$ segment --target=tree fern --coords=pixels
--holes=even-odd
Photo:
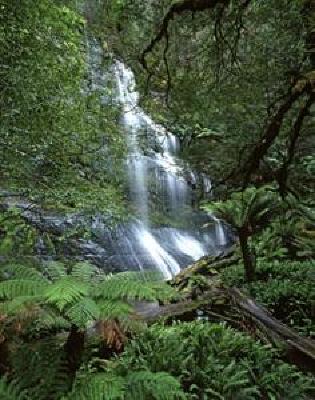
[[[131,314],[133,310],[133,307],[125,302],[117,300],[102,300],[98,302],[98,306],[100,311],[100,318],[104,320],[109,319],[122,318],[127,316]]]
[[[96,288],[95,293],[96,296],[111,300],[122,299],[132,300],[136,299],[155,300],[156,298],[156,293],[154,289],[149,285],[144,282],[138,275],[125,273],[120,274],[112,275],[106,278],[104,282],[100,283]]]
[[[58,313],[57,314],[54,310],[50,310],[46,308],[41,310],[41,312],[36,315],[32,322],[32,331],[36,332],[51,331],[60,331],[64,330],[68,331],[71,327],[71,321],[70,321]]]

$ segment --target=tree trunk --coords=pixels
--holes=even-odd
[[[248,236],[247,232],[242,229],[238,232],[239,236],[240,246],[241,248],[244,265],[246,282],[250,282],[253,281],[255,277],[255,266],[253,262],[252,256],[248,243]]]
[[[64,347],[67,359],[70,372],[74,375],[80,366],[85,343],[85,332],[79,330],[76,326],[72,325],[71,329]]]

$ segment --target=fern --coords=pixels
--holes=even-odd
[[[25,312],[25,310],[32,306],[36,305],[40,297],[32,296],[20,296],[11,300],[2,302],[0,304],[0,313],[5,314],[11,316],[16,315],[16,314]]]
[[[72,268],[71,272],[71,276],[72,276],[77,279],[84,282],[90,282],[94,276],[98,273],[98,271],[94,266],[90,264],[85,262],[80,262],[82,263],[76,263]]]
[[[12,279],[29,280],[44,281],[44,278],[42,274],[34,268],[25,265],[13,264],[9,264],[2,267],[1,268],[1,273],[4,278],[8,279],[8,278]]]
[[[0,399],[3,400],[30,400],[32,399],[28,398],[24,392],[19,390],[18,386],[14,383],[9,383],[5,378],[1,378],[0,381]]]
[[[104,373],[100,373],[98,374],[88,375],[78,383],[75,386],[73,392],[69,395],[69,400],[121,400],[125,399],[124,395],[125,391],[125,383],[123,378],[109,375]]]
[[[132,306],[131,306],[125,302],[117,300],[113,301],[109,300],[103,300],[97,303],[100,311],[100,318],[104,320],[108,319],[121,318],[125,317],[131,314],[133,310]]]
[[[70,307],[66,312],[66,315],[71,322],[75,325],[81,328],[85,328],[88,322],[96,320],[100,317],[100,310],[97,304],[92,299],[88,298],[83,298],[78,302]]]
[[[47,286],[47,284],[41,281],[28,279],[29,280],[25,280],[12,279],[6,281],[0,282],[0,299],[13,299],[20,296],[33,296],[42,294]]]
[[[149,371],[138,371],[127,375],[126,379],[127,387],[125,400],[150,399],[159,400],[166,400],[185,399],[187,398],[184,393],[179,382],[176,378],[165,372],[159,372],[153,373]]]
[[[53,331],[70,330],[71,326],[71,322],[63,316],[54,310],[46,307],[38,313],[32,324],[32,330],[36,332],[49,331]]]
[[[67,276],[67,269],[65,265],[63,263],[55,261],[54,261],[47,263],[45,266],[45,272],[50,280],[55,281],[63,278]]]
[[[124,273],[120,273],[122,274],[113,275],[106,278],[104,282],[101,283],[96,287],[95,294],[96,297],[100,297],[106,299],[115,300],[120,299],[133,300],[137,299],[154,300],[156,299],[156,291],[136,275],[132,274]]]
[[[65,277],[55,282],[46,289],[44,296],[47,302],[57,307],[61,311],[67,306],[69,306],[75,302],[81,300],[83,297],[88,295],[90,287],[87,283],[76,280],[71,277]]]
[[[12,356],[11,361],[13,368],[13,380],[19,381],[19,385],[28,396],[30,400],[58,400],[61,396],[69,391],[71,383],[71,377],[70,377],[66,359],[63,349],[64,343],[59,341],[54,338],[42,340],[32,344],[24,343]]]

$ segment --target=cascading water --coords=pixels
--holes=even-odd
[[[220,245],[226,244],[224,237],[224,231],[219,221],[215,220],[217,238],[213,238],[209,233],[202,235],[198,233],[168,227],[160,229],[164,234],[160,236],[152,226],[150,219],[152,208],[150,201],[154,203],[150,189],[155,189],[158,199],[162,204],[159,208],[171,216],[176,213],[184,215],[192,211],[192,189],[182,175],[182,169],[175,158],[179,147],[177,137],[169,133],[161,126],[155,123],[138,105],[139,96],[135,89],[135,81],[132,71],[119,61],[115,62],[114,68],[118,91],[118,97],[123,109],[122,122],[128,136],[129,155],[128,159],[129,183],[132,202],[139,218],[137,223],[136,236],[144,251],[150,258],[150,265],[143,265],[143,267],[155,266],[161,270],[164,276],[168,278],[179,272],[182,265],[181,259],[188,258],[192,261],[197,260],[209,252],[209,245],[218,243]],[[158,144],[159,150],[146,155],[140,146],[140,139],[143,133]],[[172,251],[168,248],[173,245]],[[206,181],[208,187],[210,181]]]
[[[186,173],[178,160],[179,143],[176,137],[165,130],[162,126],[155,123],[139,106],[139,96],[136,90],[135,78],[131,70],[120,61],[116,61],[112,68],[117,86],[117,99],[122,109],[121,123],[126,133],[128,152],[126,164],[129,187],[129,197],[136,216],[134,221],[120,226],[113,232],[108,232],[105,227],[97,229],[102,232],[98,237],[108,254],[108,262],[112,269],[119,270],[138,269],[138,270],[158,268],[166,279],[170,278],[179,272],[181,268],[207,254],[214,254],[227,244],[223,227],[219,220],[214,220],[213,230],[204,231],[200,226],[205,222],[204,215],[194,208],[194,189],[196,182],[196,177],[192,172]],[[91,50],[92,66],[90,61],[91,76],[94,80],[93,84],[98,91],[100,86],[107,84],[101,64],[101,48],[94,39],[90,44]],[[211,191],[211,182],[205,175],[200,177],[206,192]]]

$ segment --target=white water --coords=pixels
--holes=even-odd
[[[214,244],[221,246],[227,244],[223,227],[219,220],[215,220],[215,239],[209,234],[192,233],[181,229],[167,228],[158,232],[152,228],[150,219],[151,215],[152,192],[153,188],[157,192],[156,196],[161,205],[157,206],[163,213],[172,215],[176,214],[186,216],[187,210],[192,214],[192,201],[193,193],[190,185],[195,185],[197,179],[191,171],[189,180],[190,186],[183,176],[183,171],[176,158],[179,148],[178,139],[152,120],[138,105],[139,97],[137,92],[134,76],[131,70],[118,60],[113,67],[117,85],[117,96],[122,108],[122,123],[127,135],[128,155],[127,165],[129,182],[130,198],[136,212],[138,219],[132,230],[132,237],[126,240],[134,261],[140,269],[154,266],[160,270],[167,280],[179,272],[183,264],[180,260],[185,259],[186,266],[189,260],[194,261],[214,250]],[[151,151],[149,155],[142,150],[140,143],[142,134],[156,141],[160,150]],[[211,181],[204,175],[202,179],[206,192],[211,191]]]

